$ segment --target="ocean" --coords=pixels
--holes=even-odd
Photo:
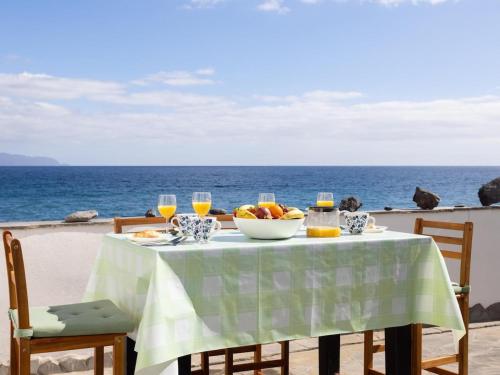
[[[210,191],[212,195],[212,207],[230,210],[242,204],[256,203],[259,192],[274,192],[278,202],[301,208],[314,204],[318,191],[332,191],[337,204],[346,196],[354,195],[362,199],[364,210],[378,210],[388,206],[395,208],[416,208],[412,199],[416,186],[433,191],[441,197],[440,207],[459,205],[476,206],[480,205],[477,193],[481,185],[500,176],[500,167],[353,167],[349,166],[341,167],[227,167],[221,166],[205,167],[60,167],[0,167],[0,221],[60,220],[73,211],[92,209],[98,210],[100,217],[108,218],[116,216],[143,216],[147,209],[155,208],[158,194],[177,194],[178,212],[192,212],[191,195],[193,191]]]

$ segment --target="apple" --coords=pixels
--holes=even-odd
[[[272,219],[272,215],[269,209],[265,207],[261,207],[257,208],[255,215],[258,219]]]

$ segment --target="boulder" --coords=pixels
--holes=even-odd
[[[210,209],[209,214],[212,215],[226,215],[227,213],[227,211],[223,209],[213,208],[214,209]]]
[[[419,188],[421,187],[416,187],[416,189],[415,193],[413,197],[413,201],[422,209],[432,209],[438,206],[438,205],[440,201],[440,197],[437,195],[429,191]]]
[[[496,302],[498,303],[495,303],[486,308],[486,312],[487,312],[489,319],[489,320],[494,321],[499,321],[500,319],[500,302]]]
[[[483,206],[489,206],[496,203],[500,203],[500,177],[499,177],[485,184],[479,189],[478,194],[480,201]]]
[[[346,210],[344,211],[354,212],[358,210],[362,205],[362,203],[360,199],[356,197],[352,196],[350,196],[341,200],[339,207],[340,212]]]
[[[71,355],[66,355],[59,359],[59,367],[65,372],[75,372],[86,371],[88,370],[88,366],[87,362],[88,358],[87,356],[74,354],[69,354]]]
[[[483,304],[476,304],[470,308],[469,313],[469,318],[471,323],[473,323],[486,322],[490,320],[489,316],[486,310],[482,305]]]
[[[87,222],[92,219],[98,216],[98,212],[94,210],[89,210],[85,211],[77,211],[70,214],[63,220],[66,222]]]
[[[148,209],[145,214],[145,217],[154,217],[156,216],[153,210],[154,209]]]

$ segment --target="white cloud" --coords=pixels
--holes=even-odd
[[[195,73],[199,75],[206,75],[208,76],[213,75],[215,74],[215,70],[213,68],[207,67],[208,68],[204,68],[196,70]]]
[[[160,83],[171,86],[183,86],[206,85],[210,85],[215,83],[209,76],[213,75],[215,72],[213,68],[203,68],[194,72],[182,71],[172,71],[168,72],[162,71],[148,76],[142,79],[133,81],[134,84],[145,85],[152,83]]]
[[[224,1],[226,0],[191,0],[186,4],[185,4],[184,8],[189,9],[190,9],[211,8]]]
[[[18,151],[31,145],[40,153],[50,154],[70,163],[137,163],[139,155],[130,149],[141,149],[141,163],[229,163],[320,163],[324,164],[423,163],[439,164],[456,163],[500,164],[500,96],[495,95],[420,101],[376,101],[357,91],[314,90],[295,95],[247,97],[237,101],[227,97],[171,91],[151,90],[135,91],[135,87],[115,82],[63,78],[25,73],[30,79],[20,82],[16,75],[0,74],[0,147],[4,149],[17,145]],[[75,100],[86,97],[90,102],[82,106]],[[92,153],[88,153],[88,144],[92,144]],[[348,151],[356,147],[356,156]],[[172,153],[184,149],[193,151]]]
[[[262,3],[257,6],[257,9],[261,11],[270,12],[275,12],[279,14],[285,14],[289,12],[291,10],[286,6],[284,4],[284,0],[264,0]]]
[[[110,96],[119,95],[125,93],[125,86],[119,83],[95,80],[66,78],[62,77],[56,77],[44,74],[34,74],[25,72],[18,74],[0,74],[0,93],[9,96],[44,99],[66,99],[87,98],[98,99]]]

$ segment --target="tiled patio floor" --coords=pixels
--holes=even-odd
[[[470,336],[470,348],[469,367],[471,375],[500,375],[500,321],[491,323],[480,323],[471,325]],[[291,364],[290,373],[294,375],[318,375],[317,366],[317,338],[292,341],[290,358]],[[362,362],[363,354],[362,335],[358,334],[342,336],[341,363],[341,375],[355,375],[362,374]],[[424,341],[424,351],[426,355],[442,355],[453,352],[453,342],[451,332],[444,332],[435,328],[428,328]],[[223,375],[223,369],[222,358],[214,357],[212,361],[214,365],[210,375]],[[264,350],[265,356],[270,357],[277,355],[278,345],[267,345]],[[383,370],[383,353],[375,355],[375,365]],[[279,370],[269,369],[264,371],[264,375],[279,375]],[[81,372],[73,372],[74,375],[90,375],[93,371],[83,371]],[[111,368],[107,367],[105,373],[111,375]],[[195,366],[199,356],[193,356]],[[375,337],[381,338],[383,334],[379,333]],[[252,375],[252,372],[242,373]]]

